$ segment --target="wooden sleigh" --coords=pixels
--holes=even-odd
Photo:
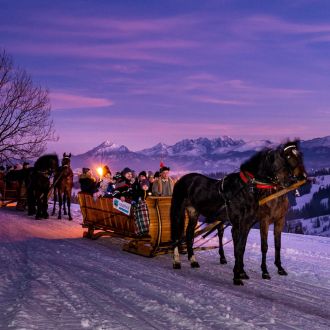
[[[149,213],[150,223],[148,237],[140,237],[135,234],[134,218],[133,215],[128,216],[114,208],[112,203],[112,199],[108,198],[99,198],[95,201],[91,195],[79,192],[78,197],[83,218],[83,222],[82,226],[87,229],[82,236],[92,239],[96,239],[102,236],[107,235],[113,237],[121,237],[127,239],[123,246],[123,250],[148,257],[152,257],[161,254],[168,253],[171,248],[170,211],[171,197],[149,197],[146,201]]]
[[[132,215],[128,216],[114,208],[112,203],[112,199],[106,198],[99,198],[95,201],[91,195],[79,192],[78,197],[83,219],[83,228],[87,228],[83,235],[85,238],[96,239],[102,236],[107,235],[113,237],[121,237],[126,239],[122,250],[148,257],[153,257],[160,254],[168,253],[172,249],[171,242],[170,213],[171,197],[149,197],[146,201],[149,213],[150,222],[149,233],[149,237],[140,237],[135,234],[134,218]],[[200,240],[206,237],[218,227],[223,225],[220,220],[204,226],[200,224],[195,233],[195,239]],[[265,204],[271,200],[287,193],[292,190],[296,189],[306,182],[302,181],[275,193],[260,201],[259,205]],[[196,248],[202,250],[216,248],[219,246],[200,246]],[[188,223],[188,219],[185,220],[185,227]]]
[[[19,191],[18,182],[12,182],[8,183],[4,180],[0,180],[0,195],[1,195],[0,199],[0,203],[1,207],[5,207],[10,204],[17,202]]]

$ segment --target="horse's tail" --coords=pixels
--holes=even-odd
[[[174,187],[173,191],[170,211],[171,227],[171,238],[173,243],[177,243],[183,238],[185,222],[185,207],[184,203],[187,195],[187,187],[185,177],[183,177],[177,181]]]

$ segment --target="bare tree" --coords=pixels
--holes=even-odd
[[[20,160],[37,157],[45,150],[47,141],[54,140],[54,129],[53,122],[50,117],[50,101],[47,90],[38,86],[34,86],[31,77],[24,70],[14,67],[12,59],[4,50],[0,51],[0,162],[8,162],[12,163],[15,160]]]

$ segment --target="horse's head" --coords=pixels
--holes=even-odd
[[[57,155],[55,154],[47,154],[49,155],[44,155],[37,159],[37,160],[34,165],[34,168],[39,171],[48,171],[50,174],[56,172],[59,166],[59,160]]]
[[[70,167],[71,159],[71,153],[67,155],[66,153],[63,154],[62,165],[63,167],[68,166]]]
[[[247,182],[248,181],[253,179],[262,183],[267,187],[267,184],[285,187],[289,186],[299,180],[306,179],[307,177],[306,171],[303,162],[302,154],[299,150],[299,141],[291,141],[281,145],[274,149],[265,149],[257,153],[241,165],[240,169],[244,177],[248,176]]]
[[[303,161],[303,157],[302,153],[299,149],[299,139],[294,141],[290,141],[284,144],[279,146],[275,151],[274,162],[274,170],[279,184],[283,186],[288,186],[300,180],[303,180],[307,178],[307,173]]]

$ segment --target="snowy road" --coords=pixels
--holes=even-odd
[[[258,230],[253,230],[250,235],[245,258],[246,270],[251,278],[244,287],[232,286],[233,250],[231,243],[225,246],[228,265],[219,265],[217,250],[197,252],[197,257],[201,265],[201,269],[191,269],[184,255],[182,270],[173,271],[170,256],[166,255],[150,259],[121,251],[122,240],[105,238],[93,241],[82,238],[81,218],[77,211],[73,222],[53,219],[38,221],[9,209],[0,209],[0,329],[184,329],[330,329],[330,238],[283,234],[283,264],[290,274],[286,277],[277,276],[273,263],[274,255],[272,237],[270,232],[269,270],[272,276],[270,281],[262,280],[260,269],[260,242]],[[230,234],[227,230],[225,237],[230,240]]]

